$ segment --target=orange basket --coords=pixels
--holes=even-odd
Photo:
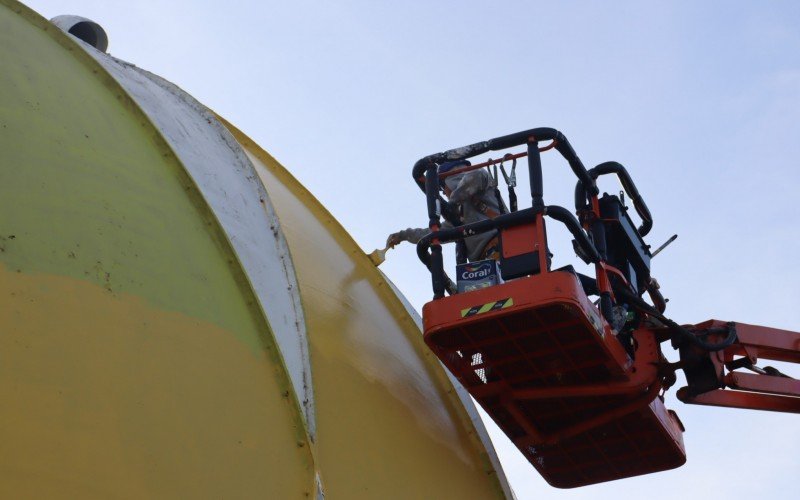
[[[655,372],[655,364],[659,359],[658,345],[651,331],[643,330],[633,333],[636,340],[635,361],[629,356],[608,325],[585,295],[576,276],[569,272],[555,271],[519,279],[476,291],[434,300],[423,307],[425,342],[551,485],[562,488],[570,488],[675,468],[686,462],[681,425],[674,412],[667,410],[657,396],[660,389]]]

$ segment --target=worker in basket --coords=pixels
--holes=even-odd
[[[442,163],[439,167],[440,186],[456,212],[460,214],[462,224],[468,224],[492,218],[509,212],[497,188],[497,182],[487,170],[478,169],[442,177],[441,176],[454,169],[470,166],[470,162],[465,160]],[[497,229],[465,238],[463,251],[467,260],[473,262],[485,259],[499,259],[499,246]],[[386,247],[392,247],[404,241],[416,244],[423,237],[431,231],[427,228],[408,228],[388,235]],[[452,227],[446,220],[442,227]]]

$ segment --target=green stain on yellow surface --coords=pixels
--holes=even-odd
[[[314,493],[314,463],[299,410],[268,324],[220,227],[185,171],[157,130],[117,84],[74,41],[22,5],[9,0],[0,0],[0,330],[0,445],[0,498],[98,497],[252,497],[295,498]]]
[[[99,284],[110,293],[129,293],[143,297],[158,307],[214,322],[237,333],[249,328],[255,306],[247,284],[225,237],[190,178],[153,126],[127,96],[81,48],[76,46],[53,26],[38,26],[6,7],[0,6],[0,60],[4,61],[0,77],[0,149],[2,153],[0,187],[0,262],[23,272],[67,275]],[[258,338],[242,335],[241,340],[259,349]]]

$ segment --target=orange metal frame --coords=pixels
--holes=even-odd
[[[755,366],[759,359],[763,359],[800,364],[800,333],[760,326],[736,323],[737,342],[725,350],[708,355],[718,376],[720,388],[694,396],[688,387],[680,389],[677,394],[678,398],[685,403],[783,412],[800,413],[800,380],[766,373],[745,373],[733,371],[735,365]],[[727,323],[717,320],[710,320],[695,326],[699,329],[724,327]],[[736,360],[746,358],[744,363]]]
[[[660,393],[674,383],[674,369],[683,368],[691,385],[678,391],[678,398],[688,403],[800,413],[800,382],[773,370],[756,367],[759,358],[800,364],[800,333],[742,324],[735,325],[737,337],[733,337],[728,323],[713,321],[683,328],[662,315],[665,303],[652,279],[645,286],[656,308],[629,293],[624,273],[605,262],[605,241],[595,176],[610,172],[625,175],[638,213],[652,225],[652,219],[622,166],[618,165],[587,172],[562,134],[550,129],[536,129],[486,142],[424,158],[415,165],[414,176],[427,193],[431,232],[431,254],[422,254],[434,277],[434,300],[423,307],[424,341],[550,484],[564,489],[674,468],[686,460],[682,437],[683,427],[674,412],[665,408]],[[486,288],[444,297],[438,208],[436,180],[522,156],[529,156],[534,215],[514,219],[506,215],[499,228],[503,262],[507,263],[507,276],[528,275]],[[594,253],[596,283],[602,312],[589,300],[577,276],[572,271],[550,271],[544,214],[566,223],[578,242],[589,233],[595,241],[582,244]],[[584,188],[588,207],[576,202],[582,230],[563,215],[564,208],[543,206],[539,153],[555,146],[569,162]],[[528,152],[436,174],[439,158],[470,157],[481,151],[503,149],[500,145],[528,141]],[[615,318],[612,277],[623,302],[639,312],[637,327],[631,334],[632,348],[627,350],[605,318]],[[668,363],[661,352],[660,343],[670,338],[681,351],[681,363]],[[539,149],[534,132],[563,139]],[[530,261],[538,251],[538,271]],[[733,371],[745,367],[757,374]],[[453,241],[452,232],[443,239]]]
[[[629,357],[607,323],[585,295],[576,277],[572,273],[555,271],[522,278],[489,288],[436,300],[425,305],[423,311],[425,341],[439,358],[486,410],[548,482],[556,487],[569,488],[673,468],[685,462],[680,423],[674,414],[665,409],[657,394],[662,389],[657,370],[661,356],[658,342],[653,331],[644,329],[634,332],[637,346],[635,361]],[[505,308],[469,314],[477,305],[499,303],[514,304]]]

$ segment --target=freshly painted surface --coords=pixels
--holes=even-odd
[[[307,423],[310,436],[314,438],[314,416],[313,391],[305,323],[297,287],[295,272],[282,231],[269,198],[245,153],[225,127],[221,125],[210,111],[178,87],[155,75],[83,44],[86,52],[97,60],[115,79],[157,127],[192,179],[218,221],[237,257],[275,336],[300,406]]]
[[[141,297],[110,293],[96,284],[66,276],[20,273],[0,265],[0,398],[5,402],[0,413],[0,498],[304,498],[315,491],[309,452],[289,416],[290,403],[276,387],[270,361],[233,337],[229,331],[209,322],[157,308]]]
[[[501,498],[505,495],[490,460],[456,392],[435,357],[424,346],[419,329],[376,268],[337,222],[282,166],[235,128],[229,128],[247,151],[276,209],[295,264],[307,323],[314,381],[317,424],[316,460],[325,477],[325,493],[331,498]]]
[[[0,396],[4,403],[0,413],[0,498],[111,497],[242,497],[303,498],[316,492],[314,461],[300,413],[291,396],[292,386],[257,298],[219,221],[160,132],[118,84],[69,37],[15,1],[0,0],[0,186]]]
[[[469,417],[478,437],[485,449],[491,463],[497,473],[500,484],[507,498],[511,499],[514,498],[514,494],[508,482],[503,470],[498,456],[487,430],[473,401],[469,393],[453,375],[446,369],[444,371],[455,390],[457,395]],[[408,315],[412,318],[421,333],[423,326],[422,319],[400,290],[381,272],[380,274],[395,294],[406,310]]]

